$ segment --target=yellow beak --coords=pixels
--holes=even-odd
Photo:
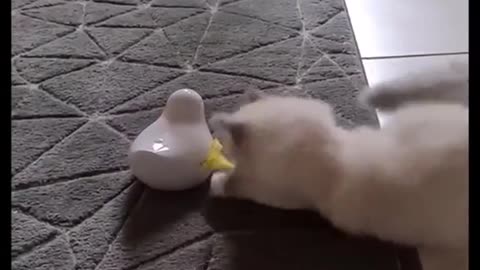
[[[213,139],[210,146],[206,159],[202,162],[201,166],[205,169],[212,171],[225,170],[231,170],[235,167],[233,163],[232,163],[223,155],[222,150],[223,147],[218,140],[219,139]]]

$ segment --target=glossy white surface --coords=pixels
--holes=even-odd
[[[403,76],[411,72],[415,72],[433,67],[438,67],[444,65],[448,65],[455,61],[468,61],[468,54],[461,54],[457,55],[428,56],[418,57],[391,58],[387,59],[366,59],[362,60],[365,72],[369,85],[373,85]],[[381,126],[383,126],[388,120],[388,115],[384,113],[377,111],[378,118]]]
[[[166,190],[178,190],[190,188],[206,180],[210,172],[201,167],[202,161],[206,158],[212,139],[205,118],[203,100],[194,90],[182,89],[173,93],[169,98],[162,114],[157,120],[141,132],[131,145],[128,157],[128,161],[133,174],[141,181],[152,188]]]
[[[468,0],[345,0],[348,11],[360,52],[362,58],[447,53],[468,52]]]

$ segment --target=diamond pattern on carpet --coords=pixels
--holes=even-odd
[[[396,249],[390,245],[367,239],[352,238],[337,231],[316,214],[299,211],[281,211],[246,202],[206,198],[205,186],[181,192],[165,192],[151,190],[136,182],[126,164],[127,149],[133,138],[159,115],[169,94],[180,88],[194,88],[204,97],[208,116],[214,110],[231,111],[237,106],[245,89],[256,88],[269,93],[298,95],[324,99],[334,106],[340,125],[376,124],[375,113],[356,104],[355,96],[364,81],[347,15],[341,0],[84,0],[12,0],[12,157],[12,268],[17,269],[277,269],[397,269]]]

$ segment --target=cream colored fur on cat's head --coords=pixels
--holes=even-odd
[[[294,97],[284,97],[266,96],[242,107],[236,112],[232,114],[217,114],[210,121],[225,146],[226,152],[236,162],[236,168],[234,172],[230,173],[228,181],[224,181],[225,187],[217,188],[218,195],[222,195],[250,199],[259,203],[288,209],[297,208],[316,208],[316,203],[308,193],[310,188],[314,189],[318,196],[327,195],[340,172],[337,167],[336,154],[338,150],[337,131],[330,107],[322,101],[302,99]],[[319,177],[324,178],[325,182],[316,178]],[[220,184],[212,181],[213,186]]]

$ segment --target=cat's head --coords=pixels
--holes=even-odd
[[[304,208],[306,204],[298,191],[298,181],[305,179],[310,179],[310,168],[319,168],[317,161],[313,161],[311,147],[322,147],[323,140],[331,140],[331,129],[335,126],[330,107],[321,101],[289,96],[275,96],[249,91],[244,99],[249,100],[234,113],[217,113],[212,116],[209,123],[215,135],[223,143],[226,156],[235,163],[236,167],[227,183],[228,187],[223,195],[242,198],[277,207],[286,208]],[[321,162],[321,158],[316,159]]]
[[[253,125],[246,116],[250,113],[255,113],[244,109],[245,107],[267,97],[263,93],[257,90],[247,90],[242,97],[241,106],[236,112],[232,113],[218,112],[213,114],[209,121],[209,125],[213,132],[215,137],[219,138],[224,146],[228,156],[235,155],[242,147],[246,143],[247,139],[253,131],[249,130],[253,128],[249,126]],[[254,114],[250,118],[250,120],[254,120]]]

